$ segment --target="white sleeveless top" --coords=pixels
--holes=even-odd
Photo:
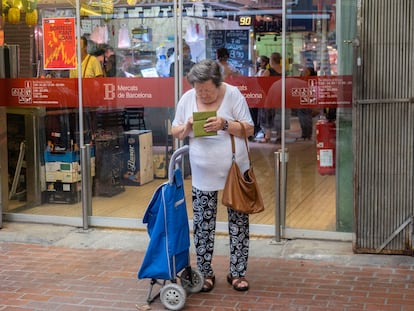
[[[232,157],[230,134],[226,131],[219,130],[216,136],[212,136],[194,137],[193,132],[190,133],[189,153],[192,176],[192,185],[200,190],[207,191],[216,191],[224,188],[224,186],[228,171],[231,165]],[[230,122],[236,120],[246,122],[252,126],[253,123],[247,103],[244,97],[236,87],[226,83],[226,91],[221,105],[217,111],[217,116],[223,117]],[[197,111],[196,96],[195,90],[191,89],[184,94],[178,103],[175,118],[172,123],[173,127],[179,125],[185,124],[187,119],[192,116],[193,112]],[[236,160],[239,165],[242,172],[249,168],[249,162],[244,139],[235,137],[236,147]]]

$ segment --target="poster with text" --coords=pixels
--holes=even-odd
[[[75,24],[75,18],[71,17],[69,18],[43,18],[43,51],[44,56],[43,61],[45,70],[57,70],[76,69],[76,47]]]

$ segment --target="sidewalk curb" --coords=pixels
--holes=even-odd
[[[125,230],[102,228],[91,228],[85,231],[81,228],[58,225],[6,222],[0,232],[0,242],[7,243],[19,243],[68,248],[95,249],[132,250],[145,252],[149,241],[147,233],[141,230]],[[252,237],[250,241],[250,258],[280,258],[302,260],[309,260],[329,262],[338,262],[342,264],[381,265],[412,265],[414,260],[411,256],[362,254],[353,254],[351,242],[320,240],[298,239],[284,240],[277,244],[269,238]],[[229,252],[228,237],[224,235],[216,235],[215,254],[227,256]],[[189,252],[194,253],[193,244]]]

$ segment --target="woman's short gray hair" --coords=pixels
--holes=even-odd
[[[193,87],[195,83],[202,83],[207,81],[212,80],[213,84],[217,86],[217,87],[223,82],[223,78],[220,65],[216,61],[209,59],[205,59],[195,64],[187,75],[187,80]]]

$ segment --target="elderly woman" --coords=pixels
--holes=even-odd
[[[212,262],[214,246],[218,196],[218,191],[224,188],[225,182],[232,160],[232,156],[230,134],[234,135],[236,144],[236,160],[243,172],[249,168],[249,161],[240,121],[245,125],[247,137],[253,134],[253,123],[246,100],[236,87],[223,82],[223,77],[218,63],[212,60],[204,60],[195,64],[187,75],[187,79],[193,88],[184,94],[177,105],[176,114],[172,124],[172,132],[173,136],[182,140],[189,136],[189,154],[192,176],[192,190],[194,234],[194,240],[197,257],[197,267],[203,275],[205,280],[202,292],[210,292],[215,286],[215,276],[212,266]],[[227,208],[230,240],[230,265],[227,280],[234,289],[240,291],[248,290],[249,285],[245,277],[247,268],[249,245],[249,216]],[[204,131],[218,133],[215,135],[194,137],[193,128],[193,112],[215,111],[217,115],[208,118],[204,126]]]

